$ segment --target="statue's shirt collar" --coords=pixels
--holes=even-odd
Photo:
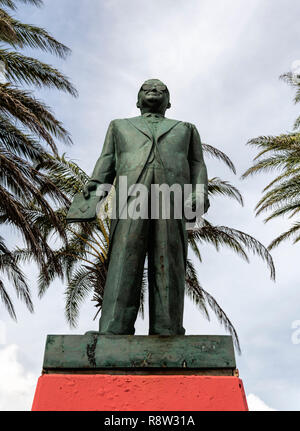
[[[147,126],[148,121],[155,121],[159,122],[157,133],[157,140],[162,136],[169,132],[172,128],[176,126],[181,121],[168,119],[167,118],[163,116],[158,116],[160,117],[154,120],[149,119],[154,117],[145,117],[145,114],[142,115],[137,117],[130,118],[126,119],[137,129],[145,135],[150,139],[152,140],[153,137],[148,125]],[[155,114],[158,115],[160,114]]]
[[[155,113],[145,113],[141,115],[145,118],[154,119],[162,119],[166,118],[161,114]]]

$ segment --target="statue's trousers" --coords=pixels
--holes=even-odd
[[[130,215],[127,219],[118,219],[110,246],[111,250],[99,329],[101,334],[134,334],[135,330],[134,325],[140,305],[142,284],[145,260],[147,255],[146,267],[148,269],[149,309],[149,335],[183,335],[186,330],[182,327],[184,299],[186,262],[187,256],[187,235],[184,218],[176,219],[174,215],[174,195],[170,193],[170,218],[163,218],[161,204],[159,210],[157,219],[150,218],[155,206],[151,205],[151,184],[165,184],[164,168],[150,165],[143,170],[139,183],[145,185],[149,191],[148,196],[148,218],[133,219]],[[128,200],[127,209],[131,212],[137,201],[136,197],[132,196]]]

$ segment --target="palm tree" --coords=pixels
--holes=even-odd
[[[297,216],[300,210],[300,115],[294,123],[294,132],[277,136],[262,136],[251,140],[247,143],[260,149],[258,155],[255,157],[253,165],[243,174],[242,179],[257,173],[266,172],[277,171],[278,175],[263,189],[263,195],[256,206],[256,216],[267,211],[271,211],[271,214],[266,217],[264,221],[267,222],[278,217],[287,215],[291,219]],[[291,238],[294,244],[300,240],[300,221],[296,219],[292,226],[273,240],[268,247],[270,250],[277,246],[283,241]],[[286,73],[280,77],[296,89],[295,103],[299,103],[300,99],[300,75],[296,75],[291,73]]]
[[[30,296],[29,290],[24,276],[17,263],[17,261],[13,254],[9,251],[5,245],[2,237],[0,237],[0,269],[2,273],[6,274],[7,278],[11,281],[15,289],[17,296],[23,300],[31,312],[33,311],[33,305]],[[1,297],[11,316],[16,319],[15,311],[10,297],[6,290],[4,285],[3,280],[0,279],[0,285]]]
[[[71,327],[76,327],[80,305],[86,298],[88,294],[93,293],[93,300],[97,309],[96,317],[101,308],[104,291],[108,262],[109,234],[110,222],[108,215],[112,196],[110,192],[103,206],[105,209],[93,223],[75,223],[65,226],[67,237],[67,242],[63,243],[53,254],[47,262],[48,274],[41,270],[38,281],[39,297],[43,296],[56,276],[67,283],[65,294],[66,298],[65,315]],[[271,278],[276,277],[272,258],[264,246],[254,238],[243,232],[224,226],[214,226],[205,219],[202,224],[189,232],[189,245],[193,251],[196,258],[201,262],[201,256],[199,248],[204,243],[211,243],[218,251],[221,246],[227,246],[248,262],[248,250],[258,255],[267,262],[271,272]],[[214,312],[219,322],[232,334],[236,347],[240,351],[239,340],[235,329],[228,317],[214,298],[200,285],[193,260],[188,260],[186,276],[186,293],[193,301],[206,318],[210,319],[208,307]],[[85,172],[75,163],[66,159],[64,155],[44,162],[40,167],[46,169],[52,182],[64,192],[71,200],[75,193],[81,190],[89,179]],[[218,178],[211,178],[209,182],[209,193],[211,197],[221,195],[236,199],[242,206],[243,200],[239,191],[229,183]],[[56,230],[48,216],[36,206],[28,208],[34,226],[43,233],[45,238],[49,238]],[[203,148],[206,153],[222,160],[235,173],[235,168],[231,161],[225,154],[211,146],[203,144]],[[147,268],[145,268],[141,292],[140,307],[140,314],[144,315],[144,301],[147,284]],[[36,258],[31,251],[18,249],[14,255],[16,261]],[[68,207],[58,208],[56,214],[64,222]]]
[[[65,233],[60,220],[53,209],[55,205],[61,206],[69,203],[67,196],[48,178],[47,173],[39,171],[36,167],[48,157],[48,151],[53,155],[57,155],[56,138],[68,144],[72,142],[69,133],[55,117],[48,106],[33,96],[32,92],[19,87],[20,85],[55,88],[76,96],[76,90],[65,76],[53,67],[34,58],[23,55],[19,50],[26,47],[36,48],[64,58],[69,54],[70,50],[41,28],[19,22],[8,13],[9,9],[16,10],[16,0],[0,0],[0,40],[2,44],[0,48],[0,64],[5,73],[5,82],[0,83],[0,223],[15,227],[21,234],[27,247],[35,256],[42,270],[47,277],[46,260],[52,256],[53,252],[38,229],[31,222],[28,202],[34,202],[41,212],[45,213],[56,228],[61,237],[65,239]],[[24,300],[29,310],[33,310],[28,287],[20,269],[16,267],[13,282],[19,294],[19,298]],[[0,273],[14,267],[11,255],[2,237],[0,251],[3,264],[0,264]],[[4,286],[4,280],[0,279],[0,296],[12,317],[16,318],[12,301]],[[42,0],[18,0],[38,6],[42,5]],[[7,268],[3,263],[7,261]]]

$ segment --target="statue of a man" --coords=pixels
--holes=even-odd
[[[126,178],[128,189],[136,184],[143,184],[149,191],[149,203],[151,199],[151,185],[180,185],[183,191],[184,185],[191,184],[193,192],[189,202],[203,209],[202,213],[207,211],[209,204],[207,193],[207,171],[203,158],[201,140],[196,128],[193,124],[165,118],[165,112],[171,106],[169,92],[165,84],[156,79],[147,80],[139,90],[137,106],[141,112],[141,116],[125,119],[113,120],[109,126],[101,155],[96,164],[91,179],[83,190],[84,197],[88,203],[93,191],[105,184],[112,184],[115,180],[116,200],[116,218],[111,221],[109,263],[99,329],[100,334],[132,335],[136,331],[134,327],[140,304],[140,296],[145,260],[147,255],[149,300],[149,335],[182,335],[186,332],[183,326],[183,315],[187,250],[187,239],[186,220],[183,214],[181,218],[174,217],[174,198],[170,197],[170,218],[163,218],[160,211],[156,218],[146,217],[140,218],[120,217],[121,207],[119,193],[121,176]],[[202,185],[202,193],[195,193],[196,185]],[[128,205],[134,200],[132,195],[125,198]]]

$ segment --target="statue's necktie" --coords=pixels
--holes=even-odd
[[[160,166],[161,164],[159,155],[157,154],[158,152],[156,146],[156,135],[159,123],[164,120],[162,115],[156,114],[148,113],[143,115],[148,124],[149,127],[154,137],[154,142],[150,156],[148,160],[148,164]]]
[[[158,126],[158,125],[162,120],[163,122],[163,116],[162,116],[158,114],[147,113],[143,115],[147,122],[150,128],[154,134],[156,134]]]

